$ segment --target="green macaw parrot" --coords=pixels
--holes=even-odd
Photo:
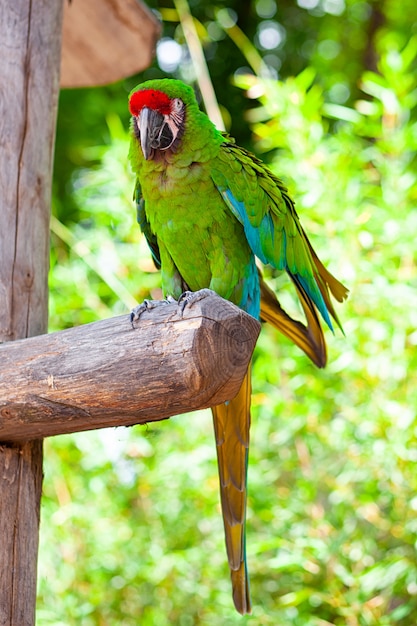
[[[254,155],[237,145],[231,137],[219,131],[199,108],[192,88],[173,78],[143,82],[128,96],[131,116],[131,144],[129,156],[136,179],[135,197],[139,224],[147,240],[156,266],[161,269],[163,294],[178,300],[185,291],[195,292],[208,288],[237,305],[256,318],[270,323],[300,347],[319,368],[326,364],[326,346],[318,315],[333,329],[330,315],[340,327],[329,293],[340,302],[347,296],[347,289],[327,271],[318,258],[300,224],[294,205],[283,183]],[[250,418],[251,383],[250,365],[238,395],[229,402],[212,408],[219,470],[221,503],[235,608],[242,614],[251,612],[245,543],[245,520]],[[255,257],[279,270],[285,270],[291,278],[305,314],[307,325],[293,319],[282,309],[275,294],[265,283],[255,263]],[[132,312],[132,319],[138,318],[143,309],[142,305]]]

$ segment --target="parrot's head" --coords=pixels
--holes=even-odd
[[[154,158],[162,151],[176,150],[184,131],[187,108],[197,106],[196,100],[192,89],[180,81],[169,79],[147,81],[135,88],[129,96],[129,109],[132,116],[132,124],[133,132],[140,144],[143,155],[146,160]]]

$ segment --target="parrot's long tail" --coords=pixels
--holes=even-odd
[[[231,575],[234,605],[239,613],[244,614],[251,612],[251,607],[246,559],[245,534],[246,508],[246,488],[248,460],[250,420],[251,380],[251,368],[250,364],[238,394],[234,399],[225,404],[212,407],[219,470],[221,503],[225,533],[226,547]]]

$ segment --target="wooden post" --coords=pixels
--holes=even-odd
[[[47,332],[47,280],[49,252],[49,227],[52,163],[58,94],[63,0],[0,0],[0,280],[0,341],[6,342]],[[0,626],[31,626],[35,621],[36,577],[40,502],[42,475],[42,441],[37,440],[0,446]]]

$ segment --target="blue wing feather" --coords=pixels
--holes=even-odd
[[[243,286],[242,298],[238,306],[257,319],[260,319],[260,301],[261,297],[258,271],[256,265],[255,259],[253,256],[250,263],[246,270],[247,272]]]
[[[275,231],[273,217],[270,212],[265,213],[258,226],[254,226],[251,222],[244,201],[236,200],[230,188],[222,189],[218,188],[221,194],[230,210],[243,226],[247,240],[254,254],[265,264],[269,264],[279,270],[286,270],[296,283],[300,285],[312,300],[317,307],[328,326],[333,332],[333,326],[329,316],[329,313],[320,290],[313,274],[307,275],[303,275],[295,270],[295,267],[290,268],[287,261],[287,236],[284,229],[282,233],[281,246],[278,256],[275,244]]]

